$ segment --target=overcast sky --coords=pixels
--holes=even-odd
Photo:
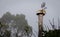
[[[54,17],[56,23],[58,17],[60,17],[60,0],[0,0],[0,17],[5,13],[8,11],[13,14],[21,14],[21,13],[26,15],[26,18],[28,22],[28,24],[32,26],[35,31],[38,31],[38,22],[37,15],[36,14],[39,9],[41,9],[40,6],[42,2],[46,2],[46,7],[47,7],[46,11],[46,15],[44,17],[44,24],[49,26],[51,25],[48,25],[49,21],[48,23],[49,18],[51,21]]]

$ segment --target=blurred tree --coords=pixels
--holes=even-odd
[[[32,31],[32,27],[29,26],[26,19],[25,20],[25,15],[24,14],[20,14],[19,16],[19,14],[13,15],[9,12],[6,12],[0,19],[0,20],[2,23],[3,24],[9,25],[8,26],[8,31],[9,29],[12,33],[15,32],[14,35],[16,32],[16,36],[18,36],[19,33],[21,33],[21,35],[20,34],[19,36],[23,35],[25,37],[25,33],[26,34],[28,34],[26,36],[31,35]],[[17,33],[16,31],[17,29]],[[7,32],[7,31],[6,30],[6,32]]]
[[[1,21],[0,23],[0,37],[10,37],[10,34],[11,32],[7,30],[7,25],[5,25],[1,24]]]

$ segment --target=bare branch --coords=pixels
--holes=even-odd
[[[52,24],[50,20],[49,21],[49,22],[52,28],[55,29],[53,24],[55,23]],[[54,21],[53,20],[53,22],[54,22]]]
[[[47,27],[49,31],[49,27],[44,24],[47,30]]]
[[[60,29],[60,21],[58,16],[58,29]]]

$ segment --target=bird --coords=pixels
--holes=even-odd
[[[44,8],[45,7],[45,3],[44,1],[41,5],[41,8]]]

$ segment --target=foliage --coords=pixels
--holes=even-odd
[[[10,37],[10,33],[12,33],[6,29],[7,25],[5,25],[1,24],[1,21],[0,23],[0,37]]]
[[[49,32],[46,32],[45,36],[43,37],[60,37],[60,30],[49,30]]]
[[[27,20],[25,19],[25,15],[24,14],[16,14],[16,15],[12,15],[10,12],[7,12],[0,19],[0,20],[2,22],[2,24],[6,24],[8,28],[7,29],[11,31],[14,31],[15,33],[14,34],[16,34],[17,37],[20,32],[21,34],[20,36],[22,37],[21,35],[23,35],[23,36],[27,34],[29,34],[27,36],[29,35],[31,36],[30,34],[32,33],[32,29],[31,26],[28,25]],[[4,34],[9,35],[9,34],[7,34],[7,32],[10,33],[10,32],[6,31],[6,33]],[[21,33],[21,32],[23,32]],[[6,28],[6,27],[5,28]],[[16,31],[17,31],[17,32]],[[12,32],[11,33],[12,33]],[[22,34],[23,33],[23,34]]]

